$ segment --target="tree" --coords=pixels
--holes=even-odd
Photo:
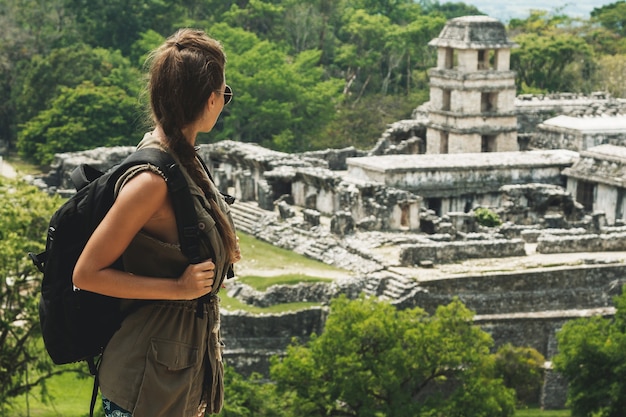
[[[130,96],[137,96],[141,88],[141,76],[138,70],[133,67],[128,59],[124,57],[118,52],[100,48],[92,48],[84,44],[79,43],[71,46],[55,49],[46,55],[36,55],[28,62],[21,66],[16,82],[16,87],[13,91],[13,99],[16,109],[18,123],[25,123],[41,111],[49,109],[52,102],[59,94],[63,87],[75,87],[87,80],[97,86],[116,86],[122,89]]]
[[[37,251],[43,249],[49,218],[55,208],[61,204],[59,198],[51,198],[34,187],[0,177],[0,266],[0,416],[8,415],[11,399],[28,391],[33,387],[44,383],[46,378],[60,371],[52,367],[52,363],[40,342],[40,331],[38,317],[38,294],[40,286],[39,274],[25,254],[30,251]]]
[[[320,51],[308,50],[290,58],[276,45],[268,41],[258,39],[255,35],[240,29],[234,29],[222,24],[213,26],[212,30],[219,33],[228,55],[228,60],[226,72],[227,82],[233,86],[235,96],[232,104],[223,111],[224,123],[219,123],[215,132],[210,135],[217,140],[230,139],[258,143],[274,149],[290,152],[306,150],[310,148],[310,141],[334,115],[336,103],[340,97],[340,81],[333,79],[326,79],[322,68],[318,65]]]
[[[272,2],[265,2],[261,0],[250,0],[246,2],[245,7],[241,7],[233,5],[230,10],[224,14],[225,22],[233,26],[242,28],[247,31],[254,33],[262,39],[281,39],[284,35],[282,30],[284,26],[280,24],[284,14],[284,7],[280,4],[276,4]]]
[[[372,82],[372,90],[380,91],[382,84],[382,77],[380,71],[384,67],[387,54],[385,47],[387,37],[398,27],[392,24],[389,18],[383,15],[371,15],[359,9],[346,13],[346,20],[342,26],[341,35],[343,43],[338,52],[335,60],[337,64],[345,69],[345,79],[344,94],[351,97],[350,101],[358,101]]]
[[[219,414],[220,417],[290,417],[285,411],[283,404],[284,400],[280,399],[276,394],[275,385],[262,380],[260,374],[253,374],[247,379],[242,376],[229,367],[226,367],[224,379],[225,401],[223,410]]]
[[[511,55],[511,69],[517,72],[517,88],[519,92],[523,92],[527,89],[531,89],[546,92],[569,91],[580,91],[586,80],[590,79],[593,66],[592,51],[588,44],[580,37],[565,33],[561,33],[542,36],[530,33],[526,33],[517,36],[514,40],[520,47],[513,49]]]
[[[496,374],[503,379],[505,386],[515,390],[518,404],[524,406],[534,405],[538,404],[539,396],[544,377],[544,369],[545,359],[543,355],[533,348],[527,347],[517,347],[508,343],[498,349],[495,356],[496,370]]]
[[[626,97],[626,54],[618,54],[616,55],[603,55],[598,60],[598,66],[597,77],[599,90],[608,92],[613,96],[622,98]]]
[[[491,337],[472,323],[473,313],[457,300],[446,306],[440,306],[432,317],[419,308],[399,310],[387,303],[363,297],[352,301],[343,296],[332,302],[323,333],[312,338],[306,345],[292,344],[283,359],[273,358],[270,370],[272,380],[276,381],[278,392],[291,395],[294,400],[290,406],[293,415],[324,416],[335,415],[369,417],[384,415],[388,417],[421,415],[457,417],[469,415],[512,416],[514,411],[514,394],[495,377],[493,357],[489,352],[492,342]]]
[[[474,6],[461,2],[446,2],[442,4],[438,1],[422,0],[419,3],[423,5],[426,13],[432,14],[439,13],[443,15],[446,19],[450,19],[463,16],[474,15],[484,15],[484,13]]]
[[[514,18],[510,20],[508,27],[512,37],[514,37],[521,33],[534,34],[544,36],[562,32],[562,28],[568,27],[572,19],[565,15],[559,13],[559,9],[553,12],[549,12],[545,10],[535,10],[530,10],[528,17],[524,19]]]
[[[366,150],[372,148],[390,123],[403,119],[409,118],[412,111],[420,104],[428,100],[428,91],[418,90],[407,95],[368,96],[356,103],[340,105],[337,110],[337,117],[327,124],[323,133],[312,139],[312,146],[317,149],[334,148],[340,146],[353,146],[358,149]],[[364,113],[368,117],[363,117]]]
[[[614,299],[616,308],[615,317],[611,319],[598,316],[573,320],[566,323],[557,335],[558,354],[553,357],[554,369],[564,375],[568,382],[568,404],[572,411],[572,416],[591,417],[621,417],[626,409],[626,293],[623,288],[622,294]]]
[[[186,17],[186,12],[182,1],[142,0],[66,0],[66,8],[72,15],[76,23],[76,28],[82,40],[93,47],[100,47],[121,51],[124,55],[128,54],[133,43],[139,39],[140,34],[150,29],[161,31],[163,35],[169,35],[173,30],[173,25]]]
[[[26,123],[18,134],[17,147],[21,156],[40,164],[49,164],[57,153],[90,149],[101,146],[135,145],[140,139],[139,132],[136,126],[141,114],[137,101],[129,96],[121,88],[113,86],[95,86],[88,81],[74,88],[63,87],[59,96],[52,103],[49,109],[41,112]]]
[[[12,0],[0,0],[0,51],[0,97],[4,98],[0,102],[0,142],[6,141],[9,149],[13,147],[17,126],[15,106],[13,100],[8,99],[13,95],[12,90],[19,84],[16,79],[20,73],[20,64],[29,61],[32,56],[47,52],[55,45],[62,41],[65,28],[69,20],[65,14],[62,4],[63,0],[51,0],[43,2],[35,0],[23,0],[19,2]]]
[[[600,23],[604,27],[618,34],[622,37],[626,37],[626,1],[622,0],[593,9],[591,13],[592,20]]]

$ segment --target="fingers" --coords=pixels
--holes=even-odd
[[[196,264],[191,265],[188,267],[188,271],[190,278],[190,285],[200,290],[206,289],[212,287],[214,283],[215,273],[215,264],[210,260],[209,260]]]
[[[215,283],[215,265],[210,259],[196,264],[192,264],[188,265],[181,277],[177,281],[181,290],[181,299],[195,299],[211,292]]]

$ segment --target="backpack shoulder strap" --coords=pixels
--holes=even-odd
[[[200,163],[203,169],[212,183],[215,184],[215,182],[211,173],[206,163],[198,153],[196,156],[197,159]],[[220,193],[224,199],[227,204],[230,205],[234,204],[234,203],[236,199],[235,197],[220,191]],[[198,148],[197,146],[196,151]]]
[[[200,236],[197,215],[194,205],[193,197],[189,189],[189,186],[182,172],[180,167],[169,153],[157,148],[142,148],[131,154],[119,167],[120,175],[125,171],[132,166],[144,163],[149,163],[155,165],[164,173],[174,210],[176,219],[181,250],[190,261],[190,263],[197,263],[201,262],[199,238]]]

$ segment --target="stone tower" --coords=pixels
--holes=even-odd
[[[510,50],[517,45],[508,40],[504,25],[497,20],[486,16],[466,16],[449,20],[438,37],[432,40],[429,45],[436,46],[438,51],[437,67],[429,69],[430,85],[430,106],[426,140],[426,153],[466,153],[515,151],[519,150],[517,139],[517,121],[514,104],[516,92],[515,85],[515,72],[510,70]]]

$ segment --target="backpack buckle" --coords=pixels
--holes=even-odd
[[[44,271],[44,264],[47,252],[43,252],[39,254],[36,254],[32,252],[28,252],[28,256],[39,271],[43,273]]]

